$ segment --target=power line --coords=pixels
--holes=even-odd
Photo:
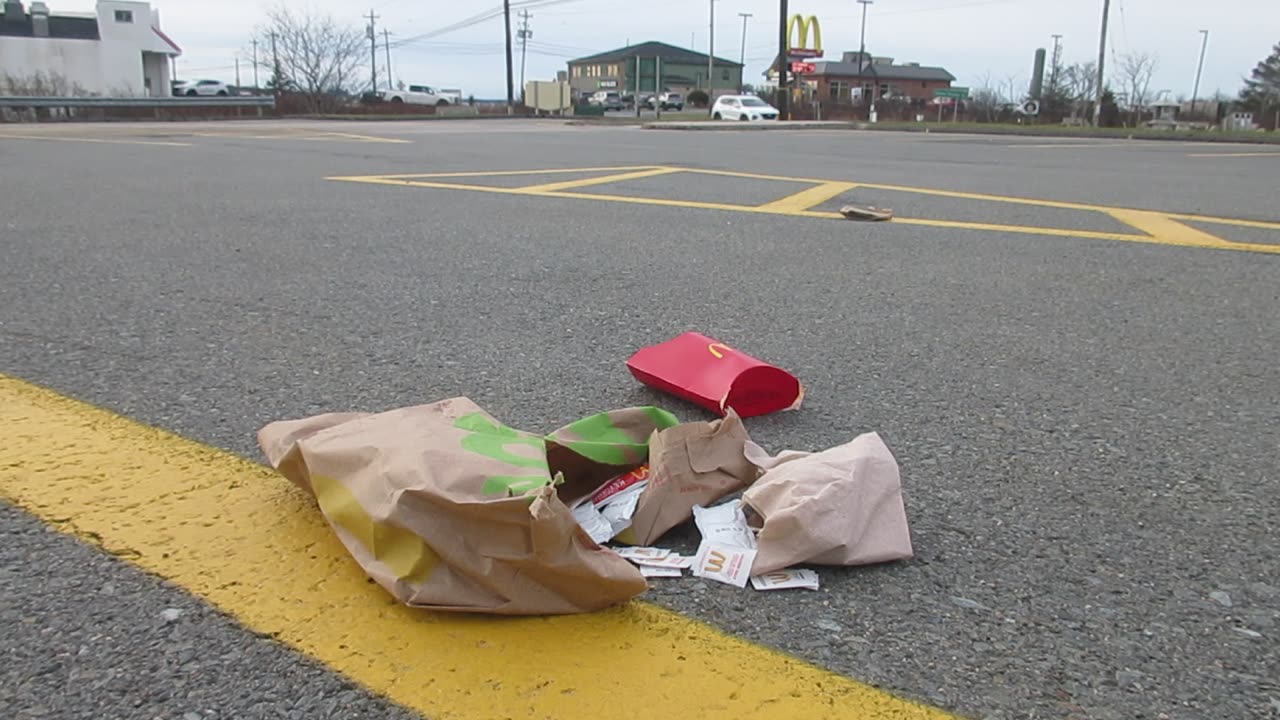
[[[445,26],[400,40],[393,47],[398,47],[430,39],[486,22],[504,16],[504,6],[499,6]],[[579,0],[517,0],[509,3],[511,8],[522,9],[531,9],[556,5],[572,2]]]

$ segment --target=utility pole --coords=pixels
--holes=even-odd
[[[1205,55],[1209,31],[1206,28],[1199,31],[1202,35],[1202,45],[1199,58],[1191,102],[1190,114],[1194,118],[1198,96],[1198,92]]]
[[[235,66],[235,84],[238,94],[241,83],[239,56],[238,54],[234,56]]]
[[[252,39],[253,65],[253,74],[255,91],[259,88],[258,63],[258,52],[257,54],[258,41],[256,37]]]
[[[375,15],[372,8],[367,18],[369,21],[367,28],[367,34],[370,41],[371,63],[371,89],[377,91],[376,45],[376,20],[379,16]]]
[[[391,55],[389,41],[389,31],[385,27],[382,32],[384,37],[384,47],[386,56],[387,84],[389,90],[393,89],[394,83],[394,77],[392,73]]]
[[[529,19],[533,16],[526,10],[522,10],[520,14],[522,23],[517,35],[521,45],[520,79],[521,97],[523,103],[524,97],[527,43],[532,36],[532,32],[529,27]]]
[[[857,0],[858,3],[862,5],[862,16],[860,32],[859,71],[858,69],[859,86],[859,90],[861,94],[865,95],[865,83],[863,80],[863,74],[866,64],[866,47],[865,43],[866,31],[866,22],[868,6],[875,0]],[[873,88],[870,99],[868,118],[870,122],[875,113],[875,102],[876,90]]]
[[[709,19],[709,39],[708,62],[707,88],[708,102],[709,106],[714,100],[713,87],[714,81],[714,7],[716,0],[709,0],[709,6],[710,10]]]
[[[787,72],[789,68],[788,13],[788,0],[779,0],[780,4],[778,26],[779,40],[777,66],[778,80],[778,107],[781,119],[790,120],[788,82]]]
[[[1100,124],[1103,94],[1105,89],[1105,76],[1104,69],[1105,61],[1106,39],[1109,15],[1110,0],[1104,0],[1101,27],[1097,68],[1095,103],[1093,118],[1093,123],[1095,127]]]
[[[1050,75],[1050,97],[1056,97],[1058,73],[1060,62],[1060,52],[1061,48],[1060,41],[1063,36],[1060,34],[1053,34],[1054,46],[1052,58],[1052,63]]]
[[[273,30],[270,34],[272,56],[273,60],[273,93],[278,103],[280,93],[282,80],[281,75],[279,57],[277,51],[277,33]]]
[[[513,68],[512,45],[510,7],[510,0],[503,0],[505,40],[506,86],[508,115],[514,114]]]
[[[741,94],[744,88],[745,54],[745,45],[747,34],[747,22],[749,18],[753,17],[753,13],[747,13],[739,12],[738,14],[742,19],[743,23],[742,36],[740,47],[740,69],[739,73],[740,79],[738,91]]]

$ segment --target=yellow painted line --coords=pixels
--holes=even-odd
[[[324,132],[320,133],[307,133],[315,136],[357,140],[365,142],[396,144],[410,144],[414,141],[408,139],[392,138],[359,134],[339,132]]]
[[[330,177],[325,178],[331,180],[358,181],[368,181],[384,179],[425,179],[442,178],[497,177],[532,175],[544,175],[589,172],[614,172],[623,171],[657,169],[662,166],[645,165],[647,166],[624,166],[602,167],[568,168],[492,171],[475,171],[379,175]]]
[[[662,167],[617,174],[578,179],[554,183],[526,186],[517,189],[520,193],[539,194],[591,186],[659,176],[680,172],[677,168]]]
[[[353,182],[590,200],[661,206],[821,218],[842,218],[838,213],[810,211],[805,202],[833,191],[856,187],[926,195],[1074,210],[1105,214],[1141,230],[1141,234],[919,218],[895,217],[892,223],[938,227],[1078,238],[1141,242],[1181,246],[1280,254],[1280,245],[1229,241],[1175,221],[1183,220],[1280,230],[1280,223],[1161,212],[1076,203],[872,183],[792,177],[730,171],[651,166],[646,168],[564,168],[556,171],[546,170],[362,176],[335,176],[326,179]],[[439,179],[513,175],[548,174],[554,172],[588,172],[610,170],[639,170],[642,176],[679,172],[775,181],[813,184],[817,186],[763,205],[753,206],[725,203],[547,190],[559,187],[578,187],[626,179],[623,175],[517,188],[509,188],[433,181]],[[1169,222],[1157,222],[1156,218],[1163,218]]]
[[[845,182],[827,182],[759,206],[760,210],[775,212],[782,214],[796,214],[807,210],[830,200],[857,187],[857,183]]]
[[[1233,152],[1231,153],[1196,153],[1186,155],[1194,158],[1241,157],[1276,156],[1280,156],[1280,152]]]
[[[413,610],[400,605],[367,579],[339,543],[310,498],[268,468],[0,374],[0,495],[60,530],[94,544],[203,598],[255,632],[269,635],[401,705],[437,720],[504,717],[605,718],[628,716],[738,720],[759,718],[940,719],[951,716],[733,637],[641,601],[590,615],[530,618],[496,618]]]
[[[1186,225],[1164,214],[1154,212],[1123,209],[1112,209],[1109,214],[1121,221],[1134,227],[1166,244],[1170,244],[1195,247],[1210,247],[1214,248],[1247,245],[1243,243],[1235,243]],[[1271,247],[1273,252],[1280,252],[1280,245],[1263,247]]]
[[[179,147],[189,147],[192,143],[178,142],[132,140],[97,138],[75,137],[70,136],[8,133],[0,133],[0,139],[19,139],[70,142],[115,144],[147,145]]]
[[[996,224],[988,223],[921,218],[903,218],[895,217],[891,222],[898,224],[970,230],[979,230],[1064,237],[1111,240],[1152,242],[1153,238],[1145,235],[1105,232],[1048,227]],[[809,216],[842,219],[839,213],[804,213]]]
[[[1179,220],[1187,220],[1215,224],[1221,224],[1275,230],[1280,231],[1280,222],[1270,221],[1262,221],[1232,218],[1173,213],[1161,213],[1168,217]]]
[[[831,179],[796,177],[733,171],[687,168],[681,168],[687,172],[710,175],[783,182],[814,184],[832,182]]]
[[[1069,142],[1036,144],[1013,143],[1005,146],[1011,148],[1051,149],[1068,148],[1111,148],[1123,146],[1130,147],[1136,146],[1132,143],[1121,141],[1104,143],[1085,143],[1087,142],[1073,143]]]

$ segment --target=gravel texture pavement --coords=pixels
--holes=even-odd
[[[656,402],[691,420],[705,414],[636,385],[622,364],[634,349],[694,328],[790,369],[807,383],[803,410],[748,421],[753,438],[770,450],[827,448],[863,431],[879,430],[900,461],[917,559],[880,568],[824,569],[819,593],[753,593],[698,580],[659,581],[647,599],[854,677],[970,716],[990,718],[1269,718],[1280,708],[1280,580],[1277,570],[1280,256],[1132,243],[328,181],[325,176],[659,164],[941,188],[1277,221],[1274,157],[1194,158],[1208,149],[1174,143],[1081,143],[1076,149],[1002,138],[876,133],[686,133],[522,123],[227,123],[232,131],[337,132],[412,140],[411,144],[195,136],[206,124],[32,128],[31,134],[190,142],[179,147],[0,138],[0,370],[256,459],[255,430],[270,420],[341,409],[380,409],[465,394],[514,427],[545,430],[599,409]],[[242,629],[184,593],[41,525],[19,510],[0,506],[0,625],[6,628],[0,700],[20,717],[408,717],[311,662]],[[988,205],[985,223],[1031,223],[1036,207]],[[959,215],[960,199],[911,196],[919,214]],[[673,197],[708,191],[694,176],[671,176]],[[690,547],[693,530],[678,530],[665,544]],[[1045,210],[1045,225],[1074,222],[1061,211]],[[759,187],[744,185],[742,202],[759,202]],[[1247,239],[1280,243],[1263,229]]]

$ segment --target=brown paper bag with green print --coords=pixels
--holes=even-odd
[[[625,601],[646,589],[645,579],[629,562],[593,542],[581,529],[556,491],[588,493],[606,479],[644,463],[653,431],[676,424],[674,416],[655,408],[633,408],[592,415],[544,437],[506,427],[465,397],[435,403],[378,413],[338,413],[272,423],[259,430],[259,444],[271,465],[293,482],[314,495],[324,516],[347,550],[377,583],[407,605],[444,610],[520,615],[588,612]]]

